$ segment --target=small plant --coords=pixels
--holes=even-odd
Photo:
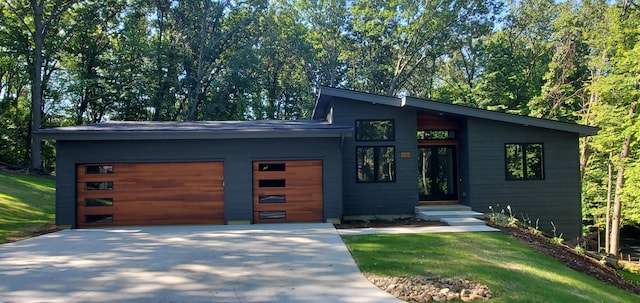
[[[488,206],[491,211],[490,220],[499,226],[510,226],[509,221],[510,223],[510,218],[506,215],[504,209],[503,210],[502,208],[500,212],[495,212],[493,206]],[[499,207],[499,204],[496,206]]]
[[[606,255],[603,255],[599,261],[599,262],[601,265],[605,265],[607,264],[607,260]]]
[[[517,227],[518,225],[518,219],[514,216],[510,205],[507,205],[507,208],[509,212],[508,225],[510,227]]]
[[[536,221],[535,226],[529,226],[528,228],[529,232],[530,232],[535,235],[541,235],[543,234],[541,230],[539,228],[539,217]]]
[[[557,235],[557,228],[553,221],[551,221],[553,236],[553,237],[551,240],[552,243],[560,245],[561,244],[563,244],[564,240],[562,237],[563,234]]]
[[[585,252],[584,248],[581,246],[580,245],[576,245],[576,247],[574,249],[575,253],[579,255],[579,256],[583,256]]]

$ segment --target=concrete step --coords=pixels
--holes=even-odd
[[[455,204],[453,205],[426,205],[416,206],[414,209],[415,213],[417,214],[421,212],[428,211],[471,211],[471,207],[465,205]]]
[[[448,211],[422,211],[417,214],[421,220],[432,221],[439,221],[444,218],[473,218],[482,219],[484,216],[484,214],[477,212],[469,210],[450,210]]]
[[[443,218],[440,220],[450,226],[484,226],[485,222],[482,220],[476,218],[472,218],[467,217],[463,218]]]

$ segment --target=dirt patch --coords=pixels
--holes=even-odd
[[[56,232],[62,230],[62,229],[55,225],[52,224],[50,225],[37,226],[13,232],[6,239],[7,243],[19,241],[30,238],[50,233]]]
[[[430,221],[426,221],[415,218],[403,218],[405,219],[381,220],[354,220],[344,221],[340,224],[334,224],[336,229],[368,228],[391,227],[412,227],[435,226],[445,226],[447,225],[441,222]]]

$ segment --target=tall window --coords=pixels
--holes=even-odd
[[[392,146],[356,146],[357,168],[357,182],[395,182],[395,148]]]
[[[505,145],[506,180],[540,180],[544,179],[544,167],[543,144],[539,143],[509,143]]]
[[[356,141],[391,141],[395,140],[395,128],[393,120],[356,120]]]

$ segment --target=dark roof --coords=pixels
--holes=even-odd
[[[319,96],[313,114],[313,119],[324,119],[327,115],[332,101],[336,98],[350,99],[352,100],[397,107],[406,107],[420,109],[442,114],[472,117],[536,127],[575,133],[581,136],[589,136],[597,134],[598,128],[594,127],[545,119],[531,117],[500,112],[453,104],[411,97],[404,97],[400,98],[366,93],[349,90],[326,87],[321,87]]]
[[[248,138],[285,138],[308,137],[339,137],[352,136],[353,128],[349,126],[331,124],[323,121],[313,120],[258,120],[254,121],[209,121],[187,122],[152,122],[114,121],[76,126],[54,128],[38,130],[34,133],[39,137],[60,140],[152,140],[175,139],[225,139]]]

